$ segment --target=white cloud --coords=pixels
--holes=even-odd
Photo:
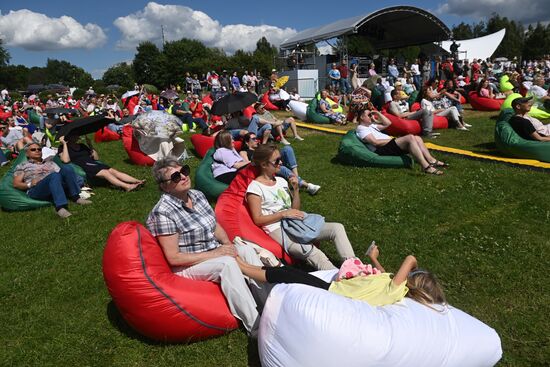
[[[70,49],[82,48],[90,49],[102,46],[106,41],[107,37],[101,27],[95,24],[90,23],[83,25],[77,22],[74,18],[67,16],[63,16],[59,18],[51,18],[43,14],[36,13],[26,9],[11,11],[5,15],[0,15],[0,38],[9,46],[15,46],[30,50],[36,51]]]
[[[437,14],[451,14],[465,17],[482,18],[489,18],[493,13],[497,13],[502,17],[507,17],[512,20],[518,21],[523,24],[542,22],[546,22],[550,20],[550,8],[548,0],[449,0],[438,7]]]
[[[170,41],[186,38],[198,40],[210,47],[217,47],[222,48],[227,52],[232,53],[238,49],[242,49],[246,51],[251,51],[255,49],[256,42],[264,35],[271,44],[278,45],[287,38],[295,34],[297,30],[290,28],[281,28],[267,25],[255,26],[240,24],[222,26],[219,22],[203,12],[194,10],[186,6],[174,5],[163,5],[150,1],[143,10],[126,16],[117,18],[114,22],[115,26],[122,32],[122,38],[117,44],[118,48],[127,49],[133,48],[143,41],[151,41],[159,44],[161,40],[161,25],[164,26],[165,40]]]

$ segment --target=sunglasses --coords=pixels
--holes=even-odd
[[[29,148],[28,150],[32,152],[42,151],[42,148]]]
[[[183,177],[181,176],[187,176],[187,178],[190,174],[190,168],[188,165],[184,165],[180,170],[172,173],[169,179],[160,181],[160,183],[164,183],[172,181],[172,182],[177,184],[181,181]]]
[[[276,166],[280,166],[282,163],[282,159],[280,158],[278,158],[273,162],[270,161],[269,163],[276,167]]]

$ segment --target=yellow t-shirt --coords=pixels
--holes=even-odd
[[[405,296],[408,291],[405,281],[399,285],[394,285],[389,273],[383,273],[378,275],[360,276],[349,279],[345,279],[330,283],[329,291],[346,297],[367,302],[372,306],[381,306],[395,303],[401,301]]]

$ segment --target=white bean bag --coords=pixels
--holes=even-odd
[[[263,367],[301,367],[368,366],[385,367],[411,366],[436,367],[493,366],[500,360],[502,353],[500,338],[493,329],[471,316],[453,307],[444,313],[437,312],[408,298],[397,304],[380,307],[373,307],[364,302],[353,300],[316,288],[298,284],[279,284],[273,288],[263,310],[259,333],[259,351]],[[337,271],[322,271],[314,274],[327,281],[335,275]]]
[[[306,113],[308,105],[307,103],[302,102],[292,100],[294,101],[290,101],[288,105],[294,115],[295,116],[302,121],[306,121]]]

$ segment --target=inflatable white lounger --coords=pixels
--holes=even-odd
[[[435,311],[408,298],[397,304],[380,307],[372,307],[365,302],[348,299],[317,288],[296,284],[279,284],[273,288],[262,313],[259,334],[259,351],[263,367],[334,367],[338,366],[385,367],[414,366],[431,367],[469,367],[494,366],[502,356],[501,341],[495,330],[471,316],[453,307],[443,313]],[[335,275],[337,271],[321,271],[314,274],[327,281]]]

